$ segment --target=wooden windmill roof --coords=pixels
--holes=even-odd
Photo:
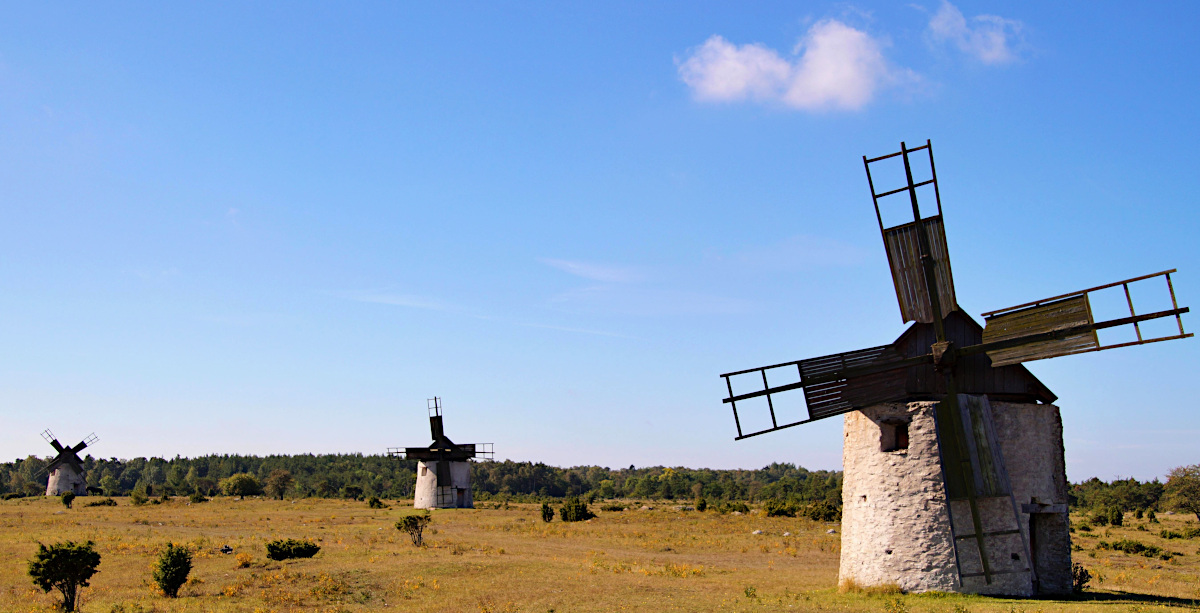
[[[987,354],[981,354],[960,357],[956,372],[958,393],[988,395],[992,400],[1053,403],[1058,397],[1022,365],[1018,364],[998,367],[993,367]],[[944,378],[936,373],[932,365],[909,368],[906,391],[910,400],[941,398],[945,393]],[[946,337],[958,347],[981,344],[983,328],[960,308],[951,311],[945,319]],[[904,357],[913,357],[927,354],[936,339],[932,324],[914,323],[892,344]]]

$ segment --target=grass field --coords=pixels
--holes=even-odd
[[[79,498],[72,510],[64,509],[57,499],[23,499],[0,502],[0,605],[3,611],[52,611],[57,600],[33,586],[25,569],[38,544],[67,539],[94,541],[102,557],[100,570],[81,594],[81,610],[90,612],[201,611],[464,611],[477,612],[660,611],[765,611],[786,610],[962,613],[966,612],[1139,611],[1195,609],[1200,603],[1200,538],[1167,540],[1159,537],[1159,530],[1196,527],[1195,519],[1161,515],[1158,525],[1128,518],[1126,527],[1102,527],[1074,534],[1075,557],[1097,576],[1090,591],[1078,600],[1011,600],[969,596],[838,593],[836,586],[839,543],[838,525],[798,519],[675,510],[676,506],[650,503],[655,509],[606,512],[585,523],[542,523],[537,505],[435,511],[424,549],[413,546],[406,535],[393,528],[398,517],[413,510],[393,502],[391,509],[370,509],[362,502],[316,499],[286,501],[220,498],[191,506],[181,498],[159,505],[134,506],[121,497],[117,507],[84,507],[91,498]],[[159,594],[149,577],[156,550],[169,541],[187,544],[196,552],[192,579],[173,600]],[[277,538],[310,538],[323,547],[315,558],[274,563],[265,557],[265,541]],[[1131,538],[1180,554],[1167,561],[1100,548],[1100,542]],[[222,545],[232,546],[234,554],[220,554]]]

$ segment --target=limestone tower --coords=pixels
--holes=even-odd
[[[1071,591],[1071,563],[1062,424],[1055,396],[1021,364],[1028,361],[1187,337],[1180,316],[1189,310],[1177,306],[1169,270],[985,313],[984,328],[963,312],[956,299],[931,143],[871,159],[863,159],[903,321],[914,322],[893,344],[723,374],[740,439],[843,414],[844,483],[840,583],[849,586],[898,585],[907,591],[947,591],[1022,596],[1061,594]],[[1171,309],[1136,314],[1129,285],[1164,280]],[[1095,322],[1090,301],[1094,292],[1120,290],[1130,316]],[[1156,337],[1144,336],[1140,321],[1174,317],[1179,331]],[[773,398],[796,388],[804,390],[806,414],[789,417],[787,405]],[[893,166],[878,177],[903,177],[905,185],[882,192],[876,190],[872,164]],[[1104,345],[1096,331],[1124,326],[1137,341]],[[758,421],[744,412],[748,403],[759,403]],[[1012,237],[1003,237],[1003,248],[1012,247]]]
[[[52,445],[57,454],[46,468],[49,474],[46,496],[58,496],[67,491],[71,491],[80,496],[87,494],[87,485],[82,461],[77,454],[98,439],[93,433],[73,447],[63,447],[48,428],[42,434],[43,438]]]
[[[417,460],[417,474],[414,497],[414,508],[473,508],[471,485],[471,458],[492,458],[493,452],[491,443],[473,444],[455,444],[444,433],[440,397],[435,397],[427,401],[433,443],[427,447],[389,448],[389,455],[403,459]]]

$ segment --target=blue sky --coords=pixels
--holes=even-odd
[[[495,442],[498,457],[566,464],[756,467],[782,460],[813,468],[840,468],[840,418],[735,443],[721,372],[884,344],[903,332],[860,158],[933,139],[960,306],[972,314],[1173,267],[1180,304],[1191,305],[1200,285],[1196,209],[1198,54],[1195,4],[1050,6],[1006,3],[615,3],[465,4],[434,8],[380,4],[31,5],[10,7],[0,27],[0,454],[6,458],[48,453],[37,433],[47,427],[72,442],[95,430],[97,456],[364,452],[427,443],[426,397],[445,398],[447,432],[459,442]],[[1155,477],[1198,458],[1197,341],[1191,339],[1032,363],[1030,369],[1061,397],[1069,478]]]

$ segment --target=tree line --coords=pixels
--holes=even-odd
[[[727,470],[656,466],[619,468],[584,466],[561,468],[542,463],[505,461],[472,463],[472,487],[475,500],[503,499],[533,501],[571,496],[613,498],[763,502],[770,500],[796,505],[824,504],[840,510],[842,475],[840,471],[810,471],[790,463],[774,463],[757,470]],[[221,485],[236,475],[248,475],[261,486],[271,482],[271,474],[276,473],[274,494],[298,497],[409,498],[414,494],[416,462],[382,455],[344,454],[267,456],[213,455],[199,457],[108,459],[86,456],[83,463],[88,486],[107,495],[214,495],[222,492]],[[1094,478],[1070,485],[1068,496],[1072,509],[1175,510],[1194,512],[1183,500],[1200,500],[1200,465],[1174,468],[1167,483],[1126,478],[1107,482]],[[41,495],[46,490],[48,459],[33,456],[0,464],[0,496]],[[279,481],[281,470],[288,478]],[[239,491],[254,491],[252,486]]]
[[[690,500],[703,496],[710,500],[758,501],[775,498],[800,503],[826,502],[840,508],[841,471],[810,471],[789,463],[774,463],[758,470],[722,470],[656,466],[619,468],[584,466],[561,468],[542,463],[505,461],[472,463],[472,487],[475,500],[502,498],[516,500],[595,495],[604,498],[628,497],[649,499]],[[88,486],[107,495],[127,495],[136,491],[149,496],[199,494],[210,496],[221,492],[221,484],[236,475],[248,474],[264,485],[275,471],[288,472],[287,495],[299,497],[350,497],[409,498],[414,494],[416,462],[380,455],[342,454],[306,455],[280,456],[211,455],[194,458],[161,458],[107,459],[88,456],[83,461]],[[39,495],[45,492],[48,460],[34,456],[0,464],[0,495]]]

